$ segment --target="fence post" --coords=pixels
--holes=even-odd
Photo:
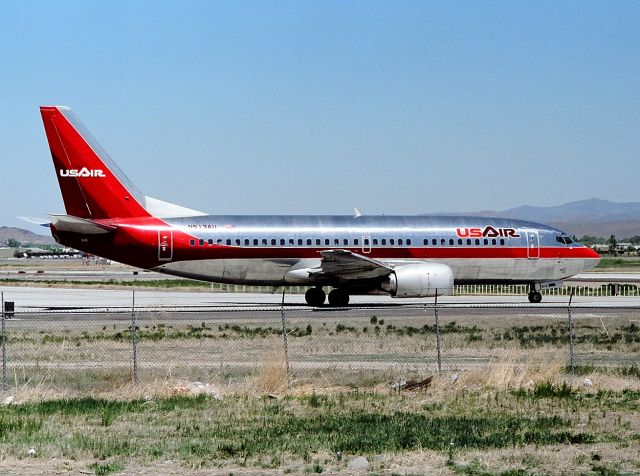
[[[575,376],[575,364],[573,342],[574,338],[573,333],[572,318],[571,307],[573,295],[573,290],[572,290],[569,301],[567,310],[568,320],[569,345],[570,363],[572,376],[576,377]]]
[[[0,303],[2,311],[1,329],[2,335],[2,390],[7,392],[8,388],[7,363],[7,359],[6,344],[7,340],[6,325],[6,319],[4,305],[4,293],[0,292]]]
[[[286,319],[284,307],[285,301],[285,297],[286,289],[284,286],[283,288],[281,306],[281,312],[282,330],[284,350],[286,370],[287,380],[287,388],[290,389],[291,383],[290,367],[289,363],[288,346],[288,337],[286,327]]]
[[[131,319],[131,332],[132,344],[133,372],[133,380],[134,384],[138,384],[138,373],[137,350],[137,322],[135,308],[135,290],[132,290],[132,296]]]
[[[436,337],[436,342],[437,364],[438,373],[440,376],[442,370],[441,365],[441,356],[440,333],[439,323],[438,308],[438,294],[436,289],[434,304],[435,327]]]

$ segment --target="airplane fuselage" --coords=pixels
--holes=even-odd
[[[476,217],[442,216],[228,216],[207,215],[186,218],[118,220],[118,233],[111,235],[84,235],[59,233],[58,238],[61,243],[114,260],[168,274],[222,283],[278,286],[311,284],[338,286],[341,280],[308,278],[290,272],[302,266],[310,268],[320,263],[320,251],[342,249],[396,266],[411,261],[444,263],[452,269],[456,283],[528,283],[558,281],[593,267],[599,262],[599,256],[589,248],[570,240],[563,232],[541,224],[517,220]]]

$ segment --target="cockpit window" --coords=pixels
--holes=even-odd
[[[556,241],[560,243],[568,245],[574,242],[573,241],[573,240],[567,236],[556,236]]]

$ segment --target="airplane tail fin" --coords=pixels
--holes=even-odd
[[[84,127],[69,108],[61,106],[42,106],[40,109],[67,215],[90,219],[145,217],[151,216],[144,206],[145,198],[131,183],[104,150]]]

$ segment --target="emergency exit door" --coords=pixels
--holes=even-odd
[[[158,230],[158,257],[159,261],[167,261],[172,259],[173,243],[173,234],[172,230]]]
[[[537,230],[526,230],[527,240],[527,257],[530,259],[538,259],[540,256],[539,235]]]

